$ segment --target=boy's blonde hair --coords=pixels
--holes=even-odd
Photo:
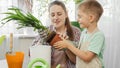
[[[99,4],[96,0],[85,0],[79,4],[78,9],[78,10],[82,10],[84,12],[89,14],[93,14],[95,17],[95,21],[97,22],[101,16],[103,12],[103,9],[101,5],[100,6],[100,2]]]

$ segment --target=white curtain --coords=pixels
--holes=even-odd
[[[103,15],[100,21],[99,22],[99,26],[102,31],[103,29],[104,34],[105,32],[106,42],[106,46],[104,54],[105,68],[120,68],[120,57],[119,59],[120,53],[120,38],[119,40],[120,36],[120,29],[119,31],[120,27],[120,0],[99,0],[102,5],[104,6],[104,10],[105,10]]]
[[[17,1],[15,0],[13,3],[13,0],[0,0],[0,19],[1,21],[1,19],[5,17],[4,13],[3,15],[2,13],[6,12],[8,7],[9,7],[14,4],[14,6],[17,6]],[[7,24],[5,25],[6,26],[0,27],[0,36],[2,34],[7,34],[11,32],[15,32],[17,30],[13,29],[16,28],[11,26],[15,26],[15,24]],[[1,26],[1,23],[3,22],[0,21],[0,25]],[[12,23],[14,21],[9,22]],[[9,30],[9,28],[10,28],[10,29]]]

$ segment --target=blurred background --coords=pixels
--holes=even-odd
[[[99,28],[104,32],[106,39],[106,48],[104,54],[104,56],[105,68],[120,68],[120,57],[119,59],[120,54],[119,51],[120,53],[120,29],[120,0],[97,0],[100,2],[104,9],[104,12],[98,24],[99,24]],[[15,24],[16,21],[10,21],[10,23],[5,24],[2,28],[0,23],[0,35],[0,36],[5,35],[6,35],[5,39],[1,45],[0,46],[0,61],[4,59],[5,59],[5,54],[9,49],[9,34],[12,33],[14,34],[14,51],[23,51],[25,54],[25,58],[23,66],[23,68],[27,68],[26,65],[28,63],[29,57],[28,59],[28,54],[29,46],[31,46],[32,42],[38,33],[34,31],[33,32],[33,28],[25,28],[18,30],[15,28],[19,25]],[[8,7],[13,6],[19,7],[21,9],[26,13],[26,12],[30,12],[41,21],[44,25],[48,27],[50,25],[50,21],[48,17],[48,5],[51,1],[55,1],[53,0],[0,0],[0,20],[6,16],[3,14],[2,13],[7,11]],[[77,21],[77,12],[76,10],[79,0],[60,0],[64,2],[67,8],[69,17],[71,22],[73,21]],[[1,65],[0,67],[1,68]]]

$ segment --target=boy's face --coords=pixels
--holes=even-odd
[[[80,10],[78,10],[78,21],[79,23],[81,28],[88,28],[90,24],[90,18],[88,14]]]

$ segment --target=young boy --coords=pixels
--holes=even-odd
[[[63,37],[63,41],[60,41],[54,44],[54,47],[60,49],[60,50],[64,48],[68,49],[72,52],[77,56],[76,63],[76,68],[104,68],[103,61],[103,53],[105,44],[103,43],[105,43],[105,39],[104,35],[98,28],[97,23],[103,12],[103,9],[101,5],[95,0],[86,0],[82,2],[78,7],[78,21],[80,25],[81,28],[87,28],[82,32],[81,36],[78,48],[77,48],[72,45],[75,45],[70,42],[71,41],[65,40]]]

